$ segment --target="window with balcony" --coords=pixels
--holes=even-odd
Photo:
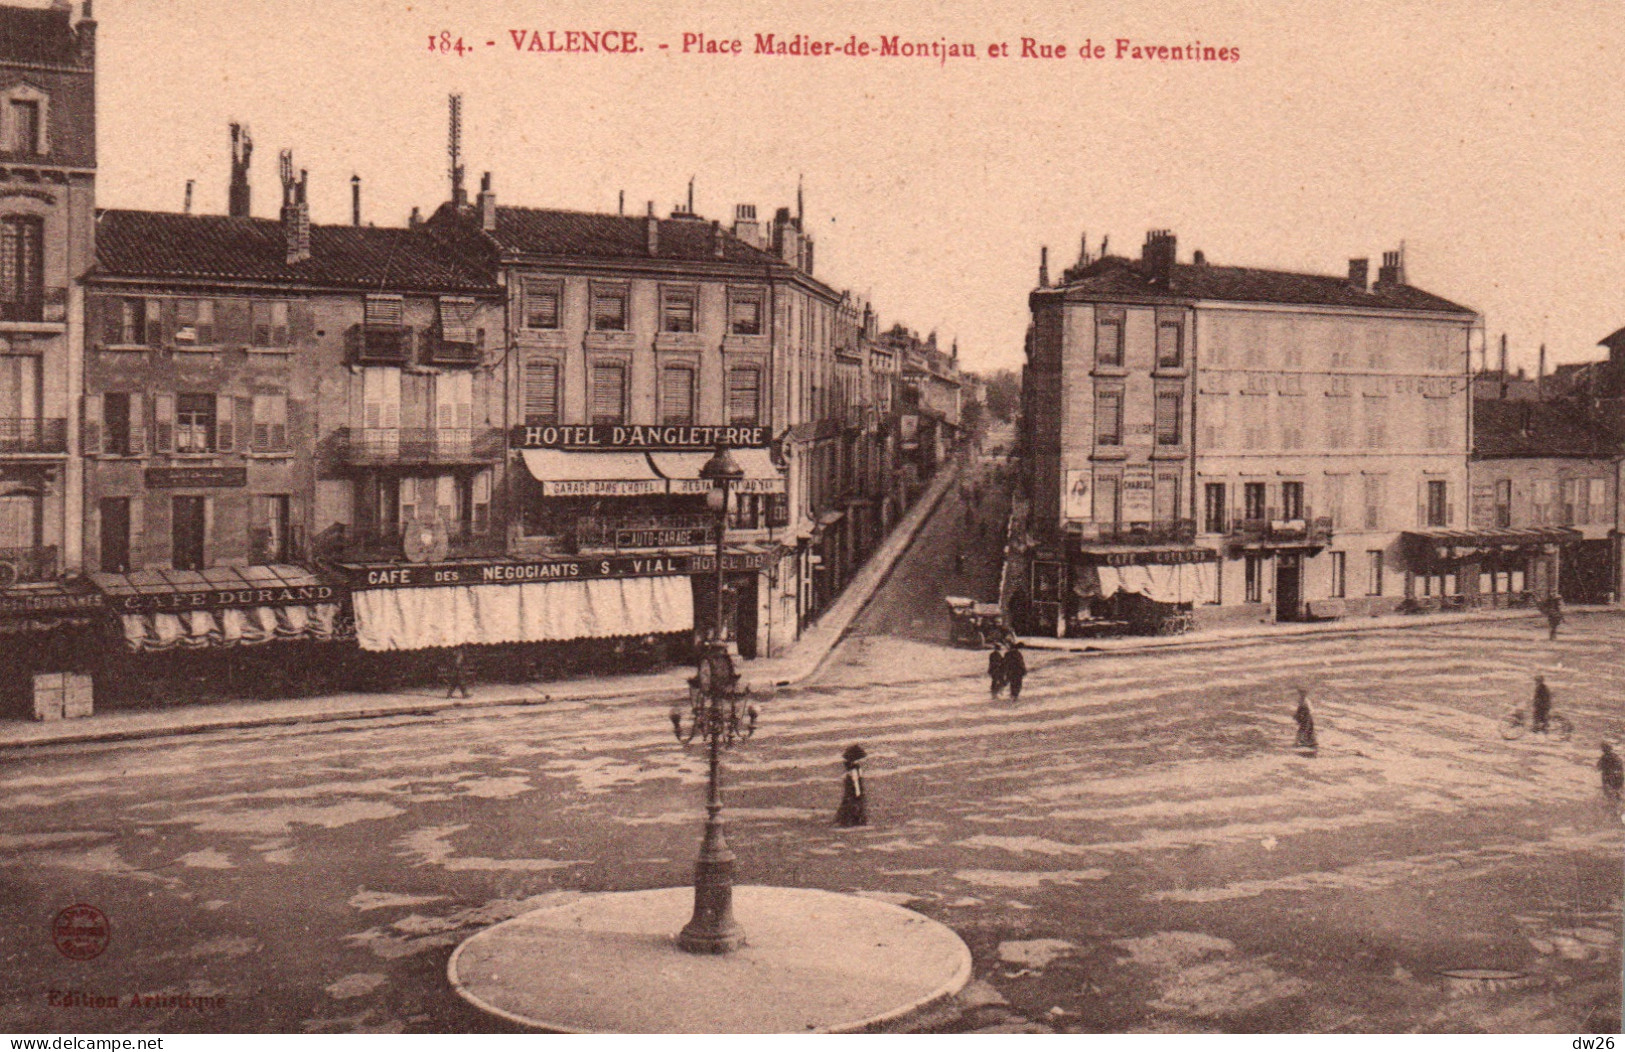
[[[668,366],[662,371],[660,391],[660,407],[661,423],[669,425],[688,425],[694,423],[695,370],[686,366]]]
[[[1447,496],[1447,483],[1443,480],[1427,480],[1425,488],[1425,525],[1429,527],[1443,527],[1449,524]]]
[[[559,422],[559,366],[551,361],[531,361],[526,363],[524,375],[524,417],[526,425],[551,425]]]
[[[1304,489],[1302,481],[1286,481],[1281,483],[1281,519],[1289,521],[1304,519]]]
[[[1594,521],[1604,523],[1608,521],[1607,508],[1608,504],[1607,500],[1608,480],[1604,478],[1593,478],[1586,481],[1587,491],[1586,503],[1589,509],[1586,522]]]
[[[1179,392],[1165,392],[1156,394],[1155,415],[1156,444],[1160,446],[1177,446],[1183,442],[1183,395]]]
[[[1268,517],[1266,484],[1262,482],[1248,482],[1243,484],[1243,518],[1247,520],[1263,520]]]
[[[1122,393],[1117,391],[1097,392],[1096,399],[1096,445],[1116,447],[1122,445]]]
[[[763,334],[764,303],[761,291],[729,289],[729,319],[728,332],[734,335],[745,335],[754,336]]]
[[[1176,369],[1183,367],[1182,342],[1182,325],[1178,322],[1166,321],[1159,323],[1157,333],[1157,364],[1159,368]]]
[[[628,289],[624,286],[607,286],[593,285],[591,296],[591,312],[592,330],[600,332],[623,332],[628,330]]]
[[[591,420],[593,424],[617,424],[625,422],[625,367],[619,364],[599,364],[592,367],[591,384]]]
[[[737,367],[729,370],[727,384],[728,408],[728,423],[752,425],[759,423],[761,412],[760,371],[752,367]]]
[[[1209,482],[1204,485],[1204,532],[1211,534],[1225,534],[1228,530],[1228,512],[1226,484],[1222,482]]]
[[[1096,362],[1098,366],[1121,367],[1124,362],[1124,317],[1120,314],[1103,314],[1097,319],[1096,332]]]
[[[1154,487],[1154,521],[1168,523],[1176,523],[1181,519],[1182,507],[1180,477],[1173,474],[1160,474],[1156,476]]]
[[[41,322],[44,317],[43,244],[43,219],[37,216],[11,215],[0,218],[0,321]]]
[[[661,331],[668,333],[692,333],[696,331],[697,319],[697,290],[692,287],[661,287]]]
[[[217,408],[215,395],[206,393],[180,393],[175,396],[175,452],[199,454],[214,452],[216,447]]]
[[[561,282],[533,279],[526,279],[523,283],[523,321],[525,329],[542,331],[559,329],[561,325],[561,309],[562,287]]]

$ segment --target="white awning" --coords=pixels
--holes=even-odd
[[[784,476],[773,463],[768,449],[751,447],[731,450],[730,455],[744,471],[744,477],[731,485],[731,492],[751,494],[777,494],[787,492]],[[669,480],[669,493],[703,495],[710,489],[710,482],[699,477],[700,470],[712,454],[703,452],[663,453],[654,451],[648,455],[658,472]]]
[[[410,650],[461,645],[554,641],[690,631],[694,626],[691,577],[684,575],[502,584],[357,590],[352,594],[358,646],[369,651]]]
[[[1164,603],[1190,603],[1210,601],[1214,598],[1215,584],[1214,564],[1205,562],[1174,564],[1138,564],[1123,566],[1100,566],[1083,568],[1079,581],[1078,594],[1085,596],[1097,595],[1108,598],[1120,591],[1140,594],[1153,601]],[[1098,590],[1090,590],[1088,578],[1092,573],[1098,583]]]
[[[177,647],[192,649],[214,646],[256,645],[279,640],[299,639],[326,640],[333,638],[339,607],[335,602],[304,605],[268,606],[185,611],[177,614],[154,612],[120,615],[126,644],[133,651],[165,650]]]
[[[639,452],[573,452],[549,449],[525,449],[521,452],[529,472],[540,483],[545,496],[632,496],[666,493],[668,484],[655,471],[646,454]]]

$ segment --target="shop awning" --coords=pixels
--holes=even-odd
[[[1402,541],[1414,556],[1431,557],[1443,559],[1464,557],[1477,553],[1504,552],[1576,543],[1583,540],[1583,532],[1569,527],[1552,526],[1544,527],[1456,530],[1440,529],[1402,532]]]
[[[126,643],[133,650],[162,650],[177,646],[196,648],[209,646],[254,645],[280,639],[329,639],[334,635],[339,606],[336,590],[311,573],[297,566],[275,564],[262,566],[213,568],[201,571],[145,570],[123,574],[95,573],[90,578],[109,608],[120,616]]]
[[[647,454],[640,452],[579,452],[548,449],[523,449],[521,454],[530,473],[540,483],[545,496],[633,496],[666,493],[667,482],[656,472]]]
[[[371,651],[410,650],[463,645],[554,641],[690,631],[694,625],[691,578],[674,575],[439,587],[360,589],[352,594],[359,648]]]
[[[744,477],[731,484],[731,492],[757,494],[787,492],[784,476],[773,462],[769,451],[763,448],[730,449],[730,456],[744,472]],[[647,455],[658,474],[668,480],[669,492],[673,494],[706,494],[711,484],[700,477],[700,470],[712,454],[701,452],[664,453],[653,452]]]
[[[1109,598],[1119,592],[1137,593],[1154,602],[1174,604],[1210,601],[1214,598],[1216,576],[1214,564],[1203,562],[1175,564],[1142,564],[1119,566],[1104,565],[1079,568],[1074,579],[1075,592],[1082,598]]]
[[[1118,545],[1081,544],[1076,550],[1079,563],[1086,565],[1124,566],[1137,565],[1172,565],[1218,561],[1218,552],[1212,549],[1188,546]]]

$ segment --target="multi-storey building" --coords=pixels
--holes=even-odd
[[[95,599],[72,583],[80,567],[78,437],[69,426],[78,404],[82,334],[74,304],[77,280],[91,264],[94,242],[96,28],[87,2],[77,23],[66,3],[43,9],[0,7],[0,636],[16,659],[3,663],[5,676],[72,665],[79,636],[51,631],[84,625]]]
[[[1031,497],[1032,566],[1019,601],[1037,627],[1156,627],[1173,608],[1188,611],[1196,623],[1296,619],[1387,611],[1440,590],[1464,603],[1475,599],[1480,579],[1471,569],[1475,540],[1463,536],[1469,420],[1468,343],[1474,312],[1406,284],[1399,253],[1388,253],[1373,285],[1364,260],[1352,260],[1347,278],[1301,274],[1177,261],[1174,235],[1155,231],[1139,260],[1085,257],[1054,287],[1034,290],[1024,425]]]

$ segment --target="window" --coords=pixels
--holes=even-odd
[[[1583,481],[1574,479],[1563,479],[1561,482],[1560,525],[1573,525],[1580,521],[1578,513],[1578,506],[1581,502],[1579,498],[1583,485]]]
[[[1241,399],[1240,406],[1243,419],[1243,435],[1246,449],[1256,451],[1268,449],[1270,444],[1269,404],[1267,395],[1255,392],[1246,392]]]
[[[615,424],[625,422],[625,367],[619,364],[598,364],[592,368],[591,413],[591,422],[595,424]]]
[[[181,393],[176,396],[175,435],[175,452],[180,453],[208,453],[215,451],[216,429],[216,396],[212,394],[194,393]]]
[[[697,291],[693,288],[661,288],[661,331],[671,333],[692,333],[696,331],[696,317]]]
[[[1329,594],[1331,598],[1346,598],[1346,553],[1341,551],[1331,551]]]
[[[549,361],[531,361],[526,363],[524,377],[524,416],[526,425],[546,425],[559,423],[559,369],[556,363]]]
[[[1428,447],[1434,449],[1448,448],[1450,444],[1451,432],[1448,410],[1449,406],[1448,400],[1436,398],[1425,398],[1423,402],[1424,410],[1426,441]]]
[[[1588,522],[1593,516],[1598,521],[1606,522],[1607,494],[1608,479],[1604,478],[1593,478],[1588,481],[1588,496],[1587,503],[1589,510]]]
[[[1381,529],[1383,520],[1382,512],[1385,501],[1385,489],[1386,475],[1366,475],[1364,482],[1365,528],[1370,529]]]
[[[628,329],[627,290],[625,286],[594,286],[592,290],[591,303],[592,330],[604,332],[620,332]]]
[[[752,366],[729,369],[727,390],[728,398],[728,424],[755,424],[759,422],[761,409],[760,400],[760,371]]]
[[[1263,558],[1258,555],[1248,554],[1244,559],[1244,580],[1245,592],[1244,601],[1250,603],[1259,603],[1263,601]]]
[[[1305,398],[1300,395],[1285,395],[1277,399],[1281,431],[1281,449],[1286,450],[1295,450],[1303,447],[1305,426]]]
[[[172,498],[172,569],[200,571],[205,568],[206,498],[199,496],[177,496]]]
[[[1387,415],[1387,396],[1367,396],[1363,397],[1365,421],[1365,446],[1369,449],[1381,449],[1387,445],[1386,419]]]
[[[1325,400],[1326,414],[1324,437],[1326,448],[1334,450],[1348,448],[1350,441],[1352,410],[1352,399],[1346,395],[1330,395]]]
[[[1555,525],[1554,504],[1554,481],[1547,479],[1535,480],[1533,487],[1533,516],[1535,525]]]
[[[1097,392],[1096,399],[1096,444],[1100,446],[1120,446],[1122,442],[1122,393],[1117,391]]]
[[[1226,496],[1226,484],[1221,482],[1209,482],[1204,485],[1204,532],[1211,534],[1225,534],[1228,529],[1228,522]]]
[[[144,346],[160,343],[160,329],[161,306],[158,300],[122,297],[103,299],[103,341],[105,345]]]
[[[1281,518],[1288,521],[1304,519],[1303,483],[1299,481],[1286,481],[1281,484]]]
[[[561,327],[561,285],[557,282],[528,279],[523,282],[523,322],[525,328],[533,330],[555,330]]]
[[[212,300],[182,299],[176,302],[176,324],[174,339],[176,346],[212,346],[215,342],[214,315],[214,304]]]
[[[1182,328],[1181,323],[1164,321],[1158,324],[1157,339],[1157,365],[1161,368],[1179,368],[1183,365],[1181,340]]]
[[[132,396],[127,393],[107,393],[103,396],[103,415],[102,452],[112,455],[127,456],[135,454],[132,441]]]
[[[1371,369],[1386,369],[1388,362],[1388,332],[1378,324],[1374,324],[1366,329],[1365,336],[1366,359],[1367,367]]]
[[[41,109],[38,101],[14,99],[9,102],[11,138],[8,148],[14,152],[24,154],[41,154],[45,152],[41,136]]]
[[[1511,507],[1512,499],[1512,484],[1510,479],[1501,479],[1494,482],[1494,525],[1498,528],[1509,528],[1512,523]]]
[[[1121,315],[1102,315],[1097,322],[1096,347],[1096,360],[1098,365],[1117,367],[1122,366],[1124,345],[1123,338],[1124,320]]]
[[[252,449],[257,452],[288,452],[290,448],[287,420],[287,396],[283,394],[254,395],[252,402]],[[248,421],[239,421],[243,426]]]
[[[365,295],[364,302],[364,324],[369,327],[398,327],[404,324],[404,299],[399,295]],[[283,303],[283,316],[285,325],[286,309]],[[260,327],[256,320],[256,335]]]
[[[251,306],[251,345],[257,347],[284,347],[289,345],[288,306],[287,301],[254,301]],[[381,300],[381,306],[375,310],[374,297],[368,297],[366,315],[368,325],[383,324],[372,319],[392,316],[397,320],[393,323],[399,326],[400,302],[398,298]],[[386,308],[392,304],[396,309],[392,312]]]
[[[668,366],[662,371],[660,394],[660,405],[661,423],[669,425],[686,425],[694,423],[694,370],[686,366]]]
[[[1450,524],[1447,503],[1447,483],[1443,480],[1427,480],[1425,488],[1425,525],[1429,527],[1442,527]]]
[[[1205,404],[1199,403],[1197,407],[1197,418],[1201,425],[1203,445],[1212,451],[1225,449],[1229,399],[1226,395],[1213,395],[1206,400]]]
[[[1256,521],[1268,518],[1266,484],[1262,482],[1246,482],[1243,487],[1243,519]]]
[[[100,524],[100,567],[102,572],[111,573],[127,572],[130,568],[131,542],[131,499],[126,497],[102,498],[99,502]]]
[[[1323,513],[1331,518],[1333,527],[1341,527],[1347,524],[1345,504],[1347,475],[1326,475],[1324,489]]]
[[[1367,580],[1366,595],[1371,596],[1381,596],[1383,592],[1383,557],[1384,553],[1380,550],[1372,550],[1367,552]]]
[[[1154,520],[1165,522],[1176,522],[1181,518],[1180,479],[1178,475],[1170,474],[1160,474],[1155,478],[1154,499]]]
[[[760,291],[729,290],[729,321],[728,332],[734,335],[761,335],[763,331],[763,300]]]
[[[251,497],[253,512],[249,539],[250,559],[255,564],[290,562],[292,553],[290,539],[291,525],[289,496],[280,494],[259,494]]]
[[[1178,392],[1159,392],[1156,397],[1155,414],[1156,444],[1165,446],[1181,444],[1183,439],[1182,424],[1182,394]]]
[[[0,320],[21,321],[43,321],[43,220],[36,216],[7,216],[0,220]]]
[[[1120,478],[1116,476],[1106,476],[1095,479],[1094,518],[1097,523],[1110,526],[1115,528],[1121,521]]]

